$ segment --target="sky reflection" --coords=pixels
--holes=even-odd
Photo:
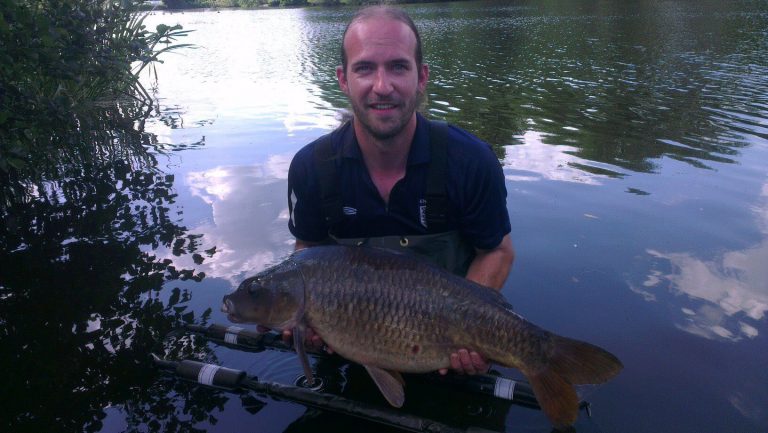
[[[212,212],[210,219],[202,221],[198,226],[190,228],[192,232],[202,234],[202,242],[205,248],[216,247],[216,253],[201,265],[183,264],[204,272],[210,277],[225,279],[235,285],[244,278],[280,260],[283,252],[288,253],[293,240],[287,228],[287,200],[284,195],[287,188],[287,172],[291,155],[270,155],[263,164],[248,166],[215,167],[207,170],[188,173],[185,180],[193,196],[200,198],[209,206]]]
[[[505,176],[508,181],[525,181],[548,180],[571,182],[593,185],[600,185],[608,176],[588,172],[579,167],[586,165],[587,161],[570,153],[578,151],[575,146],[545,144],[546,133],[528,129],[524,134],[515,137],[521,144],[505,146],[505,156],[502,163],[505,169]]]
[[[764,286],[768,278],[768,183],[764,183],[758,202],[752,209],[757,218],[757,224],[764,236],[761,242],[754,247],[726,252],[710,261],[696,257],[691,253],[671,253],[648,249],[646,253],[655,258],[668,262],[671,267],[670,273],[652,269],[641,288],[633,289],[652,301],[657,299],[652,290],[666,287],[673,294],[686,295],[690,301],[680,308],[682,316],[675,324],[679,329],[705,338],[738,341],[746,338],[751,339],[758,336],[757,321],[762,320],[768,310],[768,287]]]
[[[153,14],[146,21],[150,27],[157,23],[180,24],[186,29],[194,29],[183,42],[194,44],[196,49],[185,50],[164,63],[156,65],[162,95],[185,95],[168,98],[169,101],[183,101],[182,110],[188,127],[198,120],[215,123],[232,122],[251,125],[253,131],[256,125],[275,124],[275,119],[280,119],[281,129],[290,135],[299,130],[315,128],[330,128],[338,123],[333,106],[322,97],[324,91],[308,78],[316,73],[312,61],[312,41],[309,36],[303,10],[298,9],[263,11],[243,11],[227,10],[215,15],[216,19],[203,12],[167,15]],[[163,135],[163,125],[154,125],[153,131]],[[145,85],[151,86],[150,77],[142,76]],[[168,128],[175,129],[185,125],[172,124]]]

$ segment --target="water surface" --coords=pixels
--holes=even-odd
[[[689,432],[758,432],[768,430],[768,338],[768,169],[768,4],[764,1],[714,2],[661,1],[591,2],[522,1],[424,4],[405,7],[420,26],[431,74],[425,114],[463,126],[490,143],[503,163],[517,260],[503,292],[519,313],[547,329],[606,347],[624,361],[625,369],[614,381],[588,391],[594,417],[581,417],[576,431]],[[26,369],[8,361],[15,374],[53,378],[53,391],[42,397],[43,381],[12,381],[12,390],[25,402],[10,409],[15,425],[95,431],[334,431],[339,422],[295,404],[228,394],[180,384],[138,367],[148,364],[144,347],[246,369],[263,379],[289,383],[301,372],[293,355],[278,352],[248,353],[192,342],[183,348],[151,345],[170,331],[166,316],[197,323],[227,322],[218,310],[221,297],[246,277],[283,258],[293,247],[287,227],[286,177],[291,157],[301,146],[335,127],[346,102],[334,79],[340,35],[352,9],[312,9],[203,11],[152,15],[147,23],[182,24],[198,48],[170,56],[158,68],[159,115],[147,122],[147,131],[165,152],[155,154],[154,175],[117,177],[128,197],[120,204],[125,220],[148,221],[145,228],[108,223],[81,251],[73,247],[84,235],[59,236],[55,243],[65,246],[25,268],[35,250],[33,241],[5,241],[0,321],[7,330],[0,341],[12,351],[30,347],[23,339],[37,340],[45,360],[25,356]],[[413,391],[424,412],[445,422],[516,431],[549,431],[548,423],[538,412],[516,407],[479,419],[460,396],[438,408]],[[118,271],[121,256],[93,240],[122,236],[136,240],[128,259],[150,255],[153,263],[164,263],[162,277],[146,280]],[[59,277],[70,290],[51,297],[24,297],[35,283],[50,285]],[[50,358],[82,352],[67,369],[52,365]],[[355,368],[345,369],[347,387],[367,381]],[[376,401],[376,389],[363,387],[360,396]],[[104,194],[104,206],[121,197]],[[101,384],[85,379],[94,371]],[[64,227],[82,223],[62,218]],[[113,286],[112,295],[97,289]],[[129,313],[145,307],[146,315]]]

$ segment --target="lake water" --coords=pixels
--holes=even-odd
[[[626,369],[612,382],[587,390],[593,417],[581,412],[577,432],[768,432],[768,90],[768,1],[543,1],[444,3],[405,6],[420,28],[431,73],[425,114],[463,126],[491,144],[504,165],[516,263],[502,292],[520,314],[547,329],[603,346],[622,359]],[[287,228],[286,170],[296,150],[335,127],[346,102],[334,79],[340,36],[352,8],[154,13],[146,23],[182,24],[198,48],[166,56],[157,69],[158,111],[145,125],[156,162],[146,171],[115,171],[106,179],[60,181],[63,190],[88,191],[98,198],[78,201],[69,195],[53,204],[16,210],[17,227],[46,225],[45,237],[5,235],[0,276],[0,345],[8,383],[0,415],[9,431],[377,431],[378,426],[344,417],[331,417],[292,403],[209,390],[171,380],[150,368],[149,353],[198,359],[246,370],[264,380],[289,383],[301,372],[294,355],[282,352],[247,353],[177,337],[162,341],[178,322],[228,323],[219,310],[221,297],[245,278],[288,255],[294,242]],[[445,423],[510,431],[550,431],[548,422],[538,411],[514,407],[479,416],[460,395],[448,403],[433,395],[416,393],[430,416]],[[359,371],[343,367],[348,387],[368,381]],[[377,391],[368,384],[359,393],[376,402]]]

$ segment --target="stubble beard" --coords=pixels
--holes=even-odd
[[[381,125],[374,124],[368,112],[366,107],[362,107],[350,100],[355,117],[367,132],[375,139],[381,141],[389,140],[399,135],[405,128],[412,117],[423,98],[423,92],[418,92],[415,96],[407,100],[402,111],[402,115],[389,120]]]

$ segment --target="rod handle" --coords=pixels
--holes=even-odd
[[[216,365],[190,360],[181,360],[176,367],[176,375],[184,379],[197,382],[204,385],[231,390],[240,388],[246,376],[246,372]]]

